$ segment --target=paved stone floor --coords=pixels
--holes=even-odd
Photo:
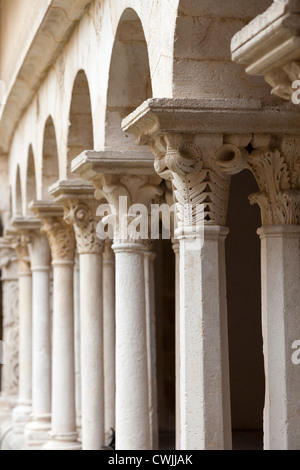
[[[263,432],[260,430],[257,431],[256,430],[252,431],[233,431],[233,450],[263,450]],[[165,432],[160,434],[160,450],[174,450],[175,446],[175,437],[174,433]]]

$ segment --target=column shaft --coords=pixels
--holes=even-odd
[[[76,443],[77,435],[76,429],[75,396],[74,343],[73,300],[73,273],[74,263],[65,259],[64,261],[53,261],[53,334],[52,357],[52,427],[51,431],[52,439],[43,447],[48,450],[54,449],[73,450],[81,449],[79,443]]]
[[[146,311],[147,344],[148,381],[149,391],[149,409],[150,427],[151,449],[158,450],[158,442],[159,438],[158,433],[158,414],[157,391],[156,353],[156,333],[155,329],[156,325],[155,318],[155,295],[154,272],[154,265],[155,253],[146,250],[145,255],[145,289]]]
[[[173,243],[173,250],[175,254],[175,342],[176,378],[176,450],[181,450],[181,436],[180,413],[180,265],[179,246],[179,242],[177,241]]]
[[[299,340],[300,324],[299,306],[300,302],[300,287],[299,283],[300,275],[300,227],[295,225],[269,226],[261,228],[258,232],[261,238],[262,290],[262,317],[266,383],[266,390],[264,414],[264,448],[268,450],[290,450],[299,449],[300,435],[299,415],[300,411],[300,381],[299,366],[292,363],[292,345],[295,340]]]
[[[32,277],[31,272],[19,272],[19,393],[18,406],[14,409],[13,414],[14,430],[17,434],[23,432],[24,426],[30,417],[32,398]]]
[[[125,244],[113,245],[116,256],[116,449],[121,450],[145,450],[150,449],[150,432],[148,386],[147,361],[147,349],[145,305],[144,256],[144,245],[135,243]]]
[[[104,443],[104,387],[103,364],[103,324],[102,275],[102,254],[94,253],[92,254],[80,254],[80,300],[81,322],[81,357],[82,369],[81,373],[82,379],[82,445],[84,450],[100,450]]]
[[[110,247],[111,254],[107,256],[104,253],[103,266],[103,306],[104,348],[104,361],[105,393],[105,426],[106,438],[111,434],[111,429],[115,429],[115,266],[114,255]]]
[[[78,255],[76,257],[74,271],[74,334],[75,362],[75,390],[76,412],[76,422],[79,434],[81,435],[81,343],[80,338],[81,334],[80,319],[80,277],[79,260]]]
[[[180,367],[181,449],[192,450],[227,449],[231,448],[231,427],[227,333],[226,290],[224,240],[228,231],[222,227],[213,226],[204,228],[203,248],[194,249],[189,238],[181,238],[180,244]]]

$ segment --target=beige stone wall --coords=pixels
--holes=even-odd
[[[7,88],[10,88],[15,77],[18,69],[22,63],[32,40],[49,5],[52,0],[1,0],[0,33],[0,79],[6,82]]]
[[[20,184],[18,190],[21,196],[24,215],[27,211],[28,197],[28,161],[31,145],[35,164],[37,197],[42,198],[44,175],[44,127],[50,115],[53,119],[60,179],[69,177],[70,155],[74,153],[68,150],[71,146],[69,130],[70,121],[78,124],[74,134],[82,132],[82,126],[78,125],[80,118],[73,105],[73,86],[79,70],[83,70],[86,77],[85,88],[80,91],[85,104],[90,103],[84,113],[89,117],[85,120],[84,131],[94,136],[93,147],[97,150],[119,148],[136,149],[133,136],[123,134],[120,128],[122,118],[135,107],[151,96],[157,97],[254,98],[265,96],[269,99],[263,80],[250,78],[235,64],[230,63],[230,41],[232,34],[251,18],[262,11],[269,2],[253,2],[246,8],[243,2],[237,1],[235,9],[226,10],[219,1],[214,10],[209,2],[201,2],[201,7],[195,2],[173,0],[161,2],[150,0],[103,1],[95,0],[80,22],[17,125],[10,148],[9,161],[13,208],[16,212],[17,169],[20,168]],[[43,44],[39,50],[42,59],[44,50]]]

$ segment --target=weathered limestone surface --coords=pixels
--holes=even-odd
[[[101,450],[109,445],[117,450],[157,450],[162,444],[160,431],[175,432],[177,450],[232,449],[229,366],[227,312],[233,307],[226,297],[228,270],[225,257],[225,241],[229,232],[227,214],[231,204],[230,187],[234,177],[245,170],[257,185],[257,192],[249,194],[250,204],[258,204],[261,214],[262,326],[256,327],[256,341],[260,343],[260,366],[265,370],[264,449],[297,449],[300,441],[299,371],[291,358],[299,330],[300,116],[295,100],[293,81],[300,80],[300,0],[91,0],[1,0],[0,7],[0,264],[2,271],[2,303],[1,322],[7,362],[1,367],[0,440],[4,449]],[[160,213],[156,238],[151,232],[154,215],[153,204],[163,204],[175,214],[170,223],[169,243],[162,243],[165,218]],[[239,228],[247,250],[247,238],[237,216],[232,229]],[[175,266],[163,266],[163,247],[171,251],[165,258]],[[158,404],[169,404],[166,420]],[[241,270],[248,270],[241,259],[235,260]]]

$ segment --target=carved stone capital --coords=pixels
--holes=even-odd
[[[259,192],[249,197],[252,204],[256,203],[260,206],[263,225],[280,225],[291,224],[296,225],[300,224],[300,137],[296,136],[286,136],[281,138],[278,142],[270,142],[269,146],[257,148],[252,152],[248,158],[248,166],[254,175],[259,188]]]
[[[107,217],[103,217],[101,223],[105,225],[113,216],[114,220],[113,236],[115,243],[130,243],[138,242],[142,239],[148,238],[149,218],[151,204],[157,196],[161,196],[164,190],[161,184],[161,178],[157,175],[142,175],[130,176],[125,174],[120,176],[114,175],[103,175],[97,179],[97,189],[95,195],[98,200],[103,202],[107,201],[109,205],[106,212],[111,212]],[[143,233],[136,230],[139,225]]]
[[[227,208],[229,193],[230,177],[220,170],[214,155],[219,146],[218,139],[214,144],[213,140],[199,139],[181,134],[166,134],[154,138],[151,148],[155,156],[155,169],[160,176],[172,182],[177,212],[178,226],[193,226],[202,224],[209,225],[226,225]]]
[[[76,246],[75,236],[73,227],[66,222],[62,217],[50,217],[42,220],[42,232],[47,234],[50,246],[53,261],[56,262],[63,261],[67,261],[74,262]]]
[[[0,269],[4,268],[9,266],[12,261],[15,260],[15,255],[14,251],[10,245],[9,241],[3,237],[1,237],[0,240]]]
[[[104,241],[100,240],[97,235],[96,229],[98,221],[96,217],[96,211],[97,205],[94,203],[86,204],[81,202],[76,205],[71,205],[69,211],[65,210],[66,215],[65,218],[66,221],[73,224],[76,238],[78,254],[102,254],[104,246]]]
[[[14,229],[9,229],[5,231],[5,236],[9,243],[12,249],[15,251],[17,259],[18,265],[19,275],[27,275],[31,274],[31,270],[29,253],[28,248],[28,238],[22,233]]]
[[[21,243],[28,248],[28,252],[30,259],[32,269],[39,268],[44,268],[50,266],[51,259],[50,252],[49,243],[47,239],[47,236],[41,233],[41,220],[37,218],[28,217],[30,218],[18,218],[14,219],[13,223],[21,238]]]
[[[32,270],[42,268],[46,268],[50,266],[51,260],[51,256],[49,242],[47,236],[39,230],[40,231],[34,231],[29,233],[29,241],[28,246],[30,257],[31,262]]]

